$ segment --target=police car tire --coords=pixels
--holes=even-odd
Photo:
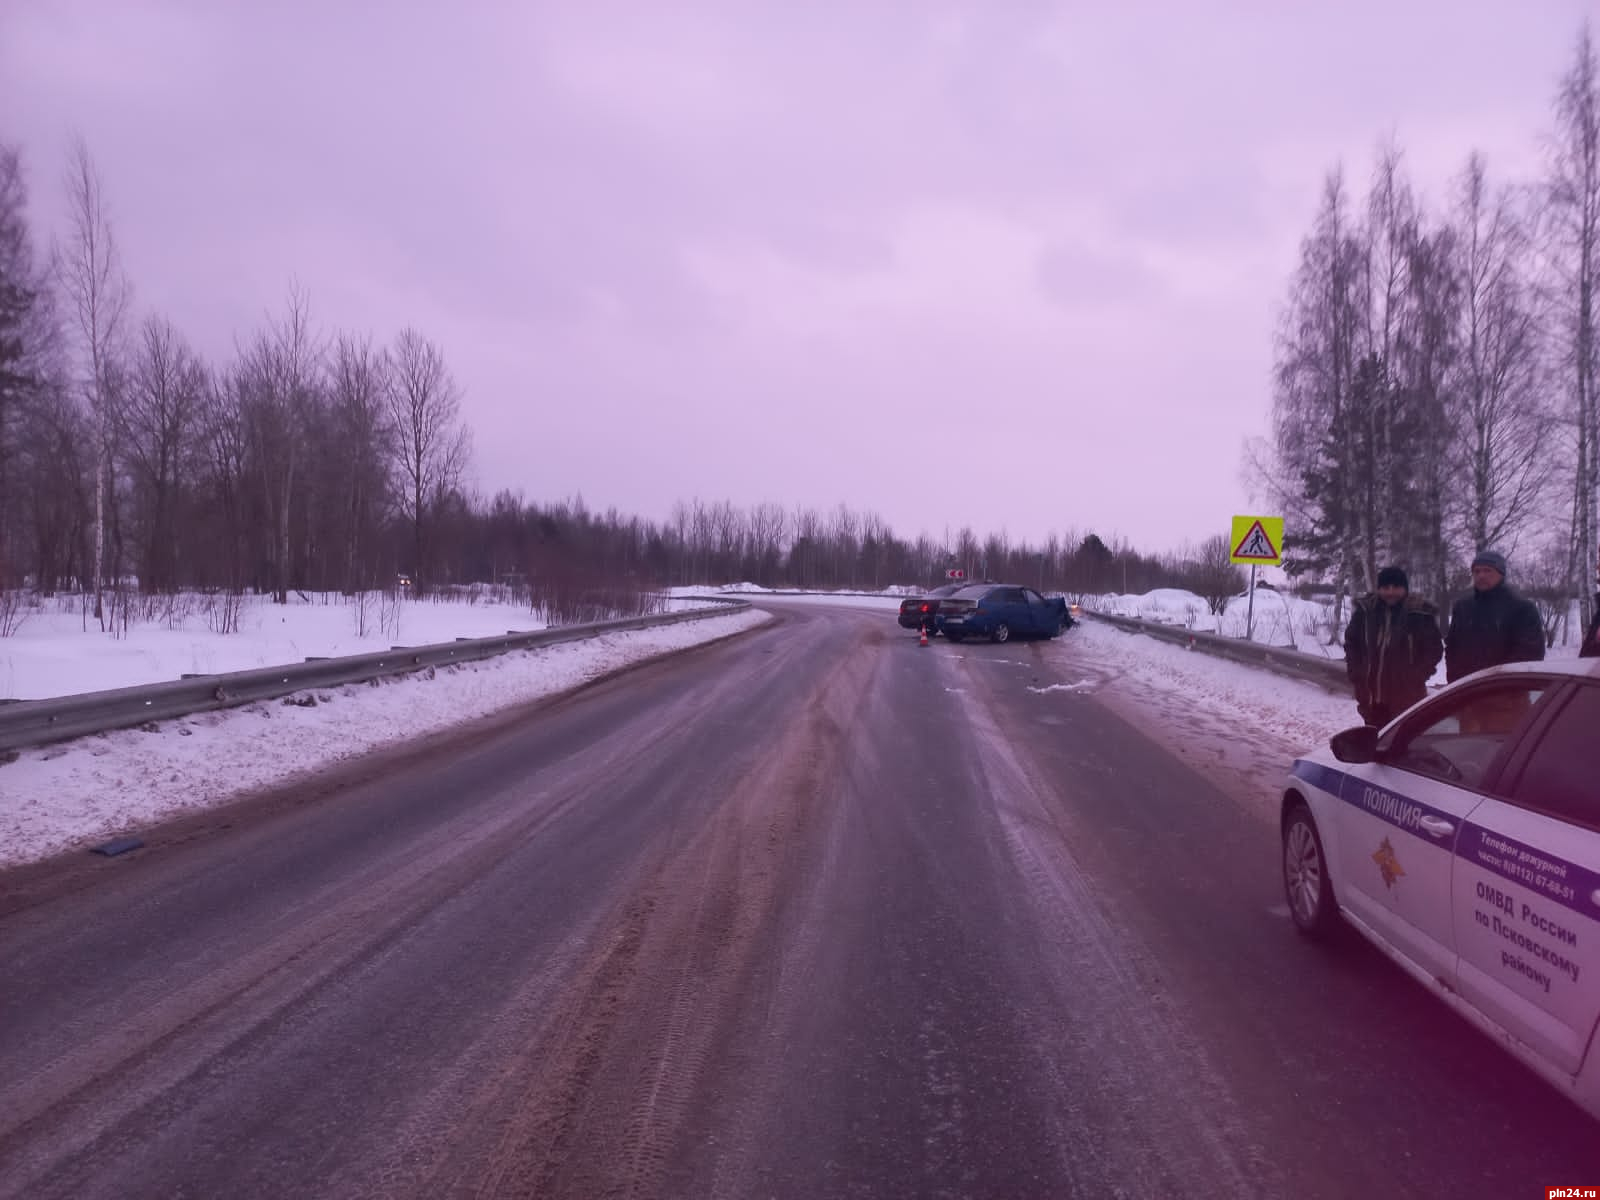
[[[1283,827],[1281,866],[1283,872],[1285,892],[1292,921],[1300,933],[1315,940],[1329,936],[1338,924],[1338,909],[1333,893],[1327,858],[1317,827],[1308,807],[1300,802],[1290,810]],[[1308,918],[1301,914],[1290,891],[1287,870],[1288,845],[1296,825],[1303,825],[1309,832],[1316,853],[1320,876],[1317,900],[1314,911]]]

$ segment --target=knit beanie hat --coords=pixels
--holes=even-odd
[[[1495,550],[1481,550],[1472,561],[1472,567],[1487,566],[1497,570],[1504,578],[1508,573],[1508,569],[1506,557]]]
[[[1409,590],[1408,577],[1402,568],[1395,566],[1388,566],[1378,571],[1376,587],[1396,586]]]

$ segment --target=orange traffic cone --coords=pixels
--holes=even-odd
[[[920,631],[919,646],[929,646],[929,641],[927,627],[925,624],[920,627]]]

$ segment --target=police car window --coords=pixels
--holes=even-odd
[[[1538,743],[1512,793],[1513,801],[1562,819],[1600,828],[1600,776],[1593,747],[1600,727],[1600,686],[1582,686],[1559,711]]]
[[[1475,689],[1449,703],[1430,708],[1419,724],[1403,732],[1389,761],[1394,766],[1474,789],[1481,788],[1491,765],[1500,751],[1524,723],[1543,692],[1542,686],[1525,682],[1509,682],[1501,685]]]

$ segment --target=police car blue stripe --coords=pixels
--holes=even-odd
[[[1590,920],[1600,920],[1600,903],[1595,902],[1600,890],[1600,873],[1469,821],[1461,822],[1454,848],[1454,856],[1539,894],[1546,903],[1556,904]],[[1377,788],[1350,773],[1313,762],[1297,759],[1290,774],[1376,818],[1416,835],[1419,817],[1431,814],[1456,823],[1460,818],[1388,789]]]
[[[1433,816],[1454,822],[1458,819],[1446,811],[1434,808],[1407,795],[1376,786],[1350,773],[1305,760],[1297,760],[1291,770],[1292,774],[1367,814],[1409,833],[1416,833],[1422,817]]]
[[[1292,776],[1302,779],[1314,786],[1335,796],[1340,796],[1342,782],[1347,777],[1346,773],[1308,760],[1300,759],[1295,761],[1291,770]]]

